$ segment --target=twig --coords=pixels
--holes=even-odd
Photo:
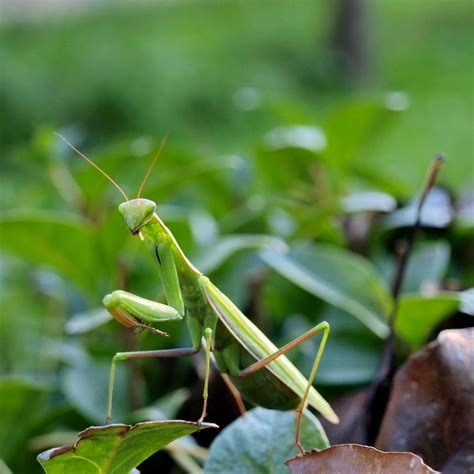
[[[367,435],[369,443],[373,443],[377,435],[388,401],[392,380],[395,370],[394,344],[395,334],[394,327],[399,305],[399,298],[406,272],[408,262],[421,225],[422,210],[428,194],[434,185],[442,165],[445,159],[443,155],[439,154],[435,158],[431,166],[420,195],[416,211],[415,221],[406,240],[399,257],[391,289],[393,301],[393,305],[389,320],[390,333],[385,345],[378,372],[368,392],[366,408],[367,424]]]
[[[392,311],[389,319],[389,323],[391,331],[391,337],[393,337],[393,327],[397,312],[400,292],[406,271],[408,260],[413,248],[416,238],[418,234],[421,222],[422,209],[429,191],[431,190],[435,183],[441,167],[445,159],[443,155],[439,153],[434,160],[430,169],[419,199],[416,211],[416,217],[410,233],[400,255],[392,286],[392,295],[394,303]]]

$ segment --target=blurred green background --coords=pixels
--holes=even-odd
[[[167,341],[146,333],[136,337],[109,320],[100,307],[103,294],[120,287],[149,298],[162,299],[153,262],[139,241],[130,236],[116,211],[121,197],[103,177],[72,153],[52,132],[61,132],[116,179],[129,195],[134,195],[163,136],[168,135],[168,144],[143,194],[159,203],[159,212],[193,260],[280,345],[325,317],[335,327],[319,377],[322,390],[333,397],[369,383],[377,367],[390,305],[389,286],[397,242],[410,222],[410,207],[403,207],[417,194],[433,155],[442,151],[449,157],[424,220],[424,228],[405,290],[413,294],[398,328],[411,350],[418,348],[439,323],[457,311],[462,291],[473,285],[472,259],[473,109],[473,6],[470,0],[400,1],[227,1],[184,1],[116,3],[46,2],[35,4],[5,2],[2,15],[0,93],[3,116],[0,139],[1,153],[1,369],[0,402],[5,415],[0,423],[1,456],[15,472],[41,472],[33,457],[46,448],[70,442],[72,434],[90,425],[103,423],[108,368],[112,355],[121,349],[180,347],[187,343],[187,333],[177,325],[164,328],[172,334]],[[135,411],[184,386],[199,392],[201,383],[192,362],[147,363],[121,367],[116,403],[116,419],[128,422],[150,417],[197,416],[200,405],[178,391],[175,399],[188,402],[140,414]],[[285,241],[290,247],[289,260],[303,266],[314,280],[330,281],[342,297],[336,301],[299,281],[275,255]],[[411,316],[430,288],[429,322],[421,331]],[[310,367],[313,345],[293,356],[305,372]],[[366,310],[363,315],[353,313],[344,301],[358,301]],[[218,405],[208,418],[218,417]]]

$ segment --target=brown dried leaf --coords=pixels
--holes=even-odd
[[[331,474],[344,474],[348,473],[355,474],[432,474],[437,472],[427,466],[420,457],[408,452],[384,452],[372,447],[355,444],[342,444],[320,451],[313,451],[302,456],[296,457],[286,462],[292,474],[314,474],[318,473]]]
[[[437,340],[429,344],[421,351],[412,356],[398,372],[395,378],[388,406],[376,444],[379,449],[394,451],[410,451],[419,455],[430,465],[446,474],[454,474],[474,472],[474,328],[458,330],[447,330],[440,333]]]

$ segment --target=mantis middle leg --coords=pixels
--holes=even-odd
[[[130,359],[143,358],[179,358],[191,356],[197,353],[201,349],[187,348],[177,348],[179,349],[160,350],[125,352],[118,352],[113,358],[110,373],[108,395],[107,413],[106,424],[111,423],[112,413],[112,406],[114,382],[115,378],[116,364],[118,361],[122,361]]]
[[[210,369],[210,359],[212,336],[213,332],[211,328],[206,328],[204,332],[205,342],[205,373],[203,395],[203,406],[201,415],[197,422],[198,424],[202,423],[207,414],[208,387],[209,383]]]
[[[181,358],[194,355],[201,349],[199,348],[180,348],[176,349],[126,352],[122,352],[118,353],[113,357],[110,374],[108,396],[108,403],[106,424],[111,423],[112,411],[112,407],[113,391],[116,367],[116,362],[137,358]],[[210,357],[212,336],[213,332],[209,327],[204,332],[204,336],[206,341],[205,348],[205,374],[203,394],[203,406],[201,416],[196,423],[201,424],[206,416],[207,412],[208,389],[210,372]]]

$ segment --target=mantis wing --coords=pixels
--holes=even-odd
[[[236,305],[207,279],[204,289],[209,303],[219,319],[236,339],[251,355],[260,360],[276,352],[278,348],[238,309]],[[309,382],[284,354],[265,366],[270,372],[295,393],[302,398]],[[327,401],[317,392],[315,388],[311,386],[308,397],[308,403],[325,417],[329,422],[338,423],[338,418]]]

